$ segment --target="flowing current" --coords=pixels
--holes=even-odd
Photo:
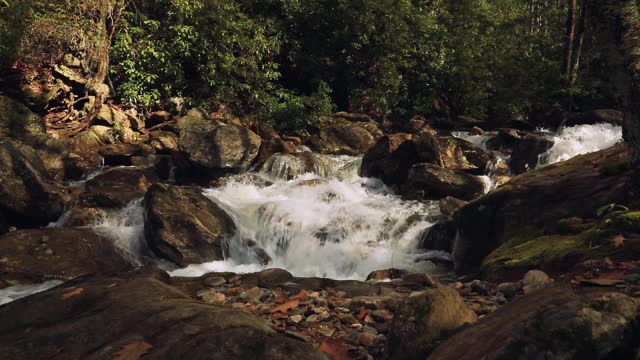
[[[420,255],[417,250],[420,233],[436,221],[440,215],[436,201],[425,203],[401,200],[378,180],[358,177],[360,158],[342,156],[334,157],[305,153],[300,156],[276,155],[264,167],[262,172],[234,177],[221,187],[205,190],[204,194],[222,207],[234,218],[238,231],[236,237],[230,240],[230,258],[224,261],[190,265],[184,269],[173,271],[172,275],[195,276],[212,271],[256,271],[264,267],[254,262],[247,264],[246,248],[234,245],[243,243],[239,239],[251,239],[273,259],[267,266],[284,268],[299,276],[317,276],[341,279],[363,279],[373,270],[395,267],[418,270],[429,270],[430,263],[416,261]]]

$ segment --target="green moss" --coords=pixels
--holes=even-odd
[[[577,235],[550,235],[538,237],[524,242],[514,239],[502,245],[491,253],[483,262],[482,271],[485,275],[512,269],[524,269],[554,267],[561,266],[568,257],[583,258],[592,258],[605,256],[613,250],[607,241],[609,232],[594,227]]]
[[[613,176],[618,175],[630,170],[630,165],[628,157],[615,157],[606,162],[601,165],[599,169],[600,173],[606,176]]]
[[[633,212],[628,212],[616,214],[612,219],[612,223],[615,228],[624,231],[636,233],[640,233],[640,211],[631,211]]]
[[[590,224],[592,223],[585,222],[585,220],[581,218],[575,217],[570,217],[572,218],[567,218],[559,220],[557,224],[557,230],[559,234],[565,235],[574,234],[578,234],[583,232],[587,230],[594,225]]]

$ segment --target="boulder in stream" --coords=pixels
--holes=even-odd
[[[322,154],[337,155],[350,155],[355,156],[363,154],[381,138],[384,134],[377,124],[367,118],[349,116],[349,114],[344,113],[340,113],[335,116],[327,117],[322,118],[319,125],[319,131],[308,139],[307,144],[314,150]]]
[[[465,173],[459,170],[452,170],[440,167],[436,165],[426,164],[416,164],[410,169],[407,182],[404,186],[403,192],[407,197],[415,199],[439,199],[451,196],[464,200],[471,200],[482,194],[486,185],[479,177]]]
[[[156,254],[181,266],[217,260],[222,260],[225,252],[225,243],[235,232],[235,226],[231,217],[220,207],[202,194],[202,190],[195,187],[182,187],[163,184],[156,184],[149,189],[144,199],[145,237],[150,247]]]

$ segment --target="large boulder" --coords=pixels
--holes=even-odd
[[[637,301],[621,293],[586,292],[578,294],[566,285],[560,285],[534,292],[502,307],[497,311],[455,335],[444,342],[430,355],[429,360],[515,359],[635,359],[640,351],[640,333],[637,328],[640,323],[640,313]]]
[[[439,136],[425,133],[414,136],[414,143],[420,162],[433,164],[446,169],[455,170],[462,170],[469,173],[479,175],[484,174],[491,157],[481,148],[469,142],[459,138],[451,136]]]
[[[412,134],[397,133],[399,134],[387,135],[382,137],[364,155],[360,171],[360,175],[366,177],[373,177],[381,179],[386,185],[399,185],[404,184],[407,179],[410,169],[418,160]]]
[[[0,237],[0,280],[21,283],[38,283],[53,279],[62,279],[66,280],[80,276],[90,274],[103,273],[107,274],[132,269],[131,264],[122,257],[111,240],[101,236],[89,229],[83,228],[49,228],[47,229],[25,230],[10,232]]]
[[[87,181],[83,192],[79,194],[76,205],[88,208],[107,208],[111,209],[124,207],[132,201],[143,197],[151,185],[159,181],[159,177],[153,168],[145,168],[115,167],[107,170],[98,174]]]
[[[0,142],[0,208],[9,222],[26,227],[43,225],[58,218],[63,212],[66,199],[64,192],[54,183],[42,162],[33,151],[24,151],[23,145],[17,146],[6,140]]]
[[[156,184],[149,189],[144,199],[145,235],[148,244],[155,253],[181,266],[223,259],[225,252],[225,243],[235,232],[235,226],[231,217],[215,203],[203,195],[201,189],[193,187],[182,187],[163,184]]]
[[[448,287],[440,287],[412,294],[396,309],[389,333],[389,346],[392,359],[425,359],[440,341],[454,332],[463,325],[467,323],[472,323],[476,321],[476,315],[465,304],[462,298],[455,289]]]
[[[371,121],[352,121],[353,117],[336,116],[332,117],[323,117],[320,122],[318,132],[310,137],[307,142],[312,149],[322,154],[339,155],[362,155],[384,135],[382,131],[376,123]]]
[[[414,199],[440,199],[451,196],[464,200],[471,200],[479,196],[483,193],[486,186],[484,182],[477,176],[471,175],[459,170],[451,170],[431,164],[417,164],[410,168],[407,181],[405,184],[402,192],[406,197]]]
[[[530,132],[512,129],[500,129],[497,135],[487,141],[486,145],[488,149],[504,152],[510,155],[508,163],[512,172],[516,174],[520,174],[537,166],[540,155],[547,151],[553,146],[554,142],[543,135]]]
[[[6,359],[33,359],[54,358],[77,359],[139,359],[143,357],[150,359],[259,359],[270,360],[303,359],[318,360],[326,359],[309,344],[279,334],[265,321],[238,310],[210,305],[195,300],[171,284],[172,280],[164,273],[130,274],[115,277],[98,277],[77,280],[11,303],[0,308],[0,351]]]
[[[215,174],[235,173],[247,170],[251,165],[258,154],[261,144],[261,138],[246,127],[235,125],[216,124],[212,122],[206,123],[196,120],[192,120],[182,124],[179,141],[179,148],[186,156],[191,165],[195,168],[213,172]]]
[[[25,152],[33,152],[35,157],[39,157],[44,167],[52,178],[56,180],[62,180],[64,177],[64,172],[65,168],[64,163],[70,151],[70,146],[68,142],[64,140],[54,138],[47,134],[44,120],[23,104],[5,96],[0,96],[0,139],[10,139],[14,140],[14,145],[19,146]]]
[[[575,217],[582,218],[594,218],[598,209],[610,204],[625,204],[630,200],[629,193],[631,186],[631,172],[628,165],[628,152],[623,144],[609,149],[576,157],[565,162],[551,165],[520,175],[488,194],[465,205],[455,213],[454,219],[458,233],[454,247],[453,254],[457,271],[467,271],[479,267],[485,257],[505,243],[517,244],[543,236],[554,230],[558,220]]]

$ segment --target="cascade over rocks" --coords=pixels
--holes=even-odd
[[[479,321],[445,341],[430,355],[429,359],[439,360],[494,359],[539,359],[543,358],[566,359],[631,359],[638,355],[640,341],[638,329],[640,322],[640,309],[636,300],[624,294],[584,290],[578,294],[566,285],[560,285],[534,292],[504,306],[491,315]]]
[[[372,121],[352,120],[354,118],[340,113],[334,116],[321,118],[318,132],[314,134],[307,140],[307,144],[314,150],[322,154],[337,155],[350,155],[355,156],[363,154],[371,147],[384,135],[382,131],[376,123]]]
[[[9,222],[14,223],[21,227],[43,225],[55,220],[62,214],[66,200],[66,195],[51,179],[42,162],[33,151],[23,151],[23,146],[16,146],[8,141],[0,141],[0,208]]]
[[[279,153],[274,155],[262,166],[261,171],[269,174],[278,178],[290,180],[300,175],[307,173],[314,173],[322,177],[326,177],[331,170],[331,161],[325,157],[309,151],[289,154],[283,154]]]
[[[629,200],[630,172],[628,165],[628,153],[625,145],[619,145],[612,148],[589,154],[576,157],[568,161],[547,166],[516,177],[496,190],[460,208],[454,215],[454,220],[458,233],[453,250],[453,255],[457,271],[464,272],[478,267],[486,256],[503,244],[510,242],[516,244],[542,236],[546,230],[551,230],[559,220],[573,217],[592,218],[596,216],[597,209],[610,204],[624,204]]]
[[[27,298],[16,301],[0,308],[0,352],[4,357],[12,359],[29,359],[59,357],[79,359],[92,357],[110,359],[160,358],[219,359],[263,359],[268,360],[303,359],[317,360],[326,359],[310,345],[279,334],[265,321],[244,312],[233,309],[205,304],[193,299],[173,285],[173,281],[164,272],[127,274],[116,277],[98,277],[79,279]]]
[[[38,283],[53,279],[71,279],[83,275],[101,273],[106,274],[129,270],[133,267],[126,261],[114,246],[112,241],[97,234],[90,229],[82,228],[47,228],[49,229],[21,230],[8,233],[0,237],[0,280],[22,283]]]
[[[477,317],[465,304],[462,298],[455,289],[448,287],[440,287],[412,294],[395,310],[393,324],[390,329],[389,340],[391,359],[425,359],[436,345],[438,341],[455,331],[462,325],[475,322]]]
[[[179,147],[194,168],[195,172],[204,171],[211,171],[215,175],[223,175],[227,173],[235,173],[247,170],[257,156],[262,142],[260,137],[246,127],[231,124],[227,125],[211,119],[201,110],[193,109],[177,123],[180,130]]]
[[[182,266],[195,263],[200,263],[223,259],[226,249],[225,239],[235,234],[235,225],[230,216],[216,204],[202,194],[202,190],[194,187],[182,187],[163,184],[156,184],[149,189],[144,199],[145,237],[150,247],[156,254]]]
[[[477,197],[483,193],[485,187],[485,183],[476,176],[468,174],[459,170],[452,170],[431,164],[417,164],[412,166],[409,172],[407,181],[404,186],[403,192],[407,197],[415,199],[438,199],[450,196],[456,197],[463,200],[471,200]]]
[[[488,140],[486,144],[488,149],[504,152],[510,155],[509,164],[511,171],[516,174],[520,174],[530,169],[535,168],[538,163],[539,156],[550,149],[554,143],[545,136],[525,131],[512,129],[500,129],[497,135]]]

